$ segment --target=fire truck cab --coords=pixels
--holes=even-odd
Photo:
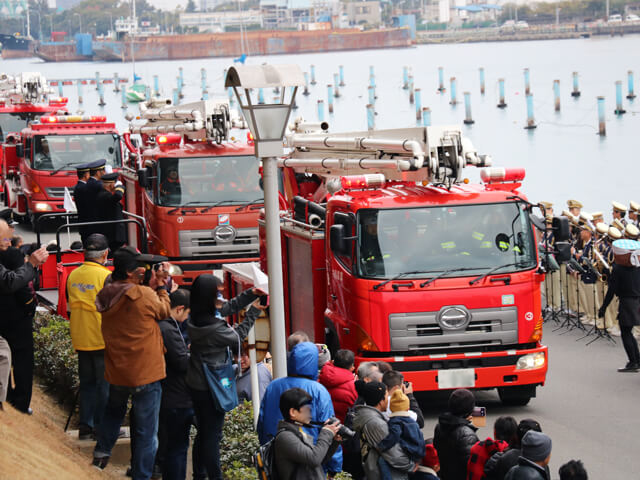
[[[457,127],[433,127],[342,133],[310,132],[301,126],[287,137],[290,153],[279,161],[283,175],[287,210],[280,213],[287,331],[303,330],[313,335],[316,342],[326,342],[332,351],[345,347],[355,352],[357,362],[385,360],[412,382],[416,391],[448,390],[458,388],[497,389],[503,402],[522,406],[535,396],[537,386],[545,385],[549,351],[542,343],[540,285],[545,275],[539,264],[536,236],[530,216],[533,208],[519,191],[525,170],[489,168],[490,158],[479,155]],[[462,175],[465,166],[485,167],[481,172],[482,183],[470,184]],[[262,254],[260,267],[266,272],[266,259]]]
[[[190,285],[199,274],[222,268],[222,263],[258,260],[258,218],[264,197],[260,182],[260,161],[255,157],[253,143],[236,141],[230,135],[232,123],[227,102],[206,100],[178,106],[165,105],[153,108],[141,103],[141,118],[145,123],[130,126],[131,133],[141,135],[142,145],[139,150],[127,139],[127,144],[132,152],[131,160],[124,170],[126,189],[126,210],[146,218],[150,252],[166,256],[183,270],[183,274],[174,279],[182,284]]]
[[[30,221],[34,226],[39,214],[65,212],[64,203],[64,195],[65,187],[71,192],[77,181],[75,166],[94,160],[105,159],[108,167],[115,169],[121,168],[122,154],[121,140],[114,123],[107,123],[105,116],[55,115],[46,115],[32,121],[15,137],[3,145],[5,160],[3,167],[5,171],[5,204]]]

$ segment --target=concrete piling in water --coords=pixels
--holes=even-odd
[[[151,98],[151,87],[147,85],[145,87],[145,97],[147,100]]]
[[[334,83],[333,84],[335,87],[333,91],[334,97],[336,98],[340,97],[339,86],[339,74],[335,74],[333,75],[334,79]]]
[[[228,99],[230,107],[234,107],[233,106],[235,102],[235,96],[232,87],[228,87],[227,90]]]
[[[308,96],[310,94],[309,89],[309,76],[308,72],[304,72],[304,77],[305,83],[303,92],[302,92],[304,96]]]
[[[114,74],[114,89],[113,91],[117,93],[118,91],[119,93],[120,89],[119,75],[116,71]]]
[[[77,90],[78,104],[82,104],[83,102],[83,87],[82,80],[77,80]]]
[[[485,93],[485,71],[483,67],[480,67],[479,69],[480,81],[480,91],[481,95],[484,95]]]
[[[98,104],[99,106],[103,106],[107,104],[106,103],[104,99],[104,85],[102,82],[98,84],[98,88],[99,100]]]
[[[369,69],[370,74],[369,75],[369,85],[373,87],[374,91],[374,95],[375,94],[376,88],[376,83],[375,74],[372,66],[370,66]]]
[[[525,94],[525,95],[529,95],[531,93],[530,78],[530,73],[529,68],[525,68],[524,71]]]
[[[316,83],[315,69],[315,65],[311,65],[310,67],[311,77],[311,85],[316,85],[317,81]]]
[[[375,103],[375,90],[373,87],[369,86],[368,87],[368,103],[374,105]]]
[[[442,93],[445,90],[444,85],[444,76],[443,67],[438,67],[438,80],[439,84],[438,91]]]
[[[340,87],[345,86],[344,75],[344,67],[343,65],[339,65],[339,85]]]
[[[58,95],[59,97],[63,97],[63,83],[62,81],[58,81],[57,83],[58,89]]]
[[[623,98],[622,91],[622,83],[621,81],[617,81],[615,82],[616,92],[616,105],[615,114],[620,115],[626,113],[626,110],[624,110],[622,96]]]
[[[470,92],[464,92],[463,94],[464,98],[465,110],[465,115],[464,124],[470,125],[476,122],[472,119],[471,104]]]
[[[431,126],[431,112],[429,107],[424,107],[422,111],[422,115],[423,127],[427,127]]]
[[[600,136],[606,136],[605,110],[605,97],[599,95],[597,98],[598,122],[598,131]]]
[[[375,129],[375,113],[374,106],[370,104],[369,103],[366,107],[367,117],[367,129],[370,131]]]
[[[173,105],[178,105],[179,103],[179,93],[177,88],[174,88],[172,92],[172,97]]]
[[[416,115],[416,120],[419,121],[422,119],[422,109],[421,96],[421,92],[420,88],[416,88],[414,92],[415,107]]]
[[[120,94],[121,92],[121,107],[122,109],[126,109],[127,107],[126,88],[122,88]]]
[[[456,77],[451,77],[450,80],[450,102],[448,102],[452,105],[457,105],[457,86]]]
[[[534,129],[538,126],[535,123],[534,114],[533,95],[530,93],[526,95],[527,116],[527,120],[526,124],[525,129]]]
[[[628,93],[626,97],[626,98],[630,100],[633,100],[636,96],[634,92],[634,77],[633,70],[632,72],[631,70],[627,72]]]
[[[180,90],[182,90],[184,85],[184,76],[183,67],[179,67],[178,71],[178,75],[180,79]]]
[[[558,113],[561,109],[560,94],[560,80],[554,80],[553,82],[554,104],[554,110]]]
[[[406,91],[409,87],[409,71],[407,66],[403,66],[403,84],[402,88]]]
[[[154,96],[158,97],[160,96],[159,85],[159,76],[157,75],[153,75],[154,92]]]
[[[333,85],[329,84],[327,86],[328,110],[329,114],[333,114],[334,109],[334,105],[333,102],[334,96]]]
[[[499,86],[499,101],[497,105],[498,108],[505,108],[507,105],[505,101],[505,82],[504,78],[500,78],[498,82]]]
[[[573,89],[571,95],[571,96],[575,98],[580,97],[581,93],[579,87],[579,83],[578,72],[573,72],[572,75]]]
[[[100,76],[100,72],[96,70],[95,75],[96,90],[100,90],[99,89],[98,85],[101,83]]]
[[[264,104],[265,102],[264,97],[264,93],[263,88],[259,88],[258,93],[258,104]]]
[[[414,80],[412,75],[409,75],[409,102],[410,104],[414,104],[415,91],[414,90]]]
[[[322,123],[323,122],[325,121],[324,108],[324,101],[322,100],[318,100],[317,103],[317,110],[318,122]]]

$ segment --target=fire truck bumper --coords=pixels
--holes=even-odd
[[[473,352],[458,354],[436,354],[420,356],[392,356],[384,358],[375,358],[360,356],[356,357],[356,363],[367,361],[385,361],[391,364],[392,368],[403,373],[406,381],[412,382],[415,391],[426,391],[449,390],[458,388],[489,389],[501,387],[544,385],[548,366],[548,350],[546,346],[541,345],[530,349],[518,349],[495,352]]]

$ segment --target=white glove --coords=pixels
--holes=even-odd
[[[123,183],[119,180],[118,179],[115,183],[115,186],[116,188],[120,186],[123,186]]]
[[[113,169],[111,165],[107,164],[105,166],[105,173],[108,174],[112,173],[113,171]]]

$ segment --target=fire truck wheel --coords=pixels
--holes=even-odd
[[[526,406],[534,395],[535,397],[535,386],[532,387],[528,386],[508,387],[498,388],[499,396],[503,405],[510,406]],[[531,392],[533,387],[533,393]]]

